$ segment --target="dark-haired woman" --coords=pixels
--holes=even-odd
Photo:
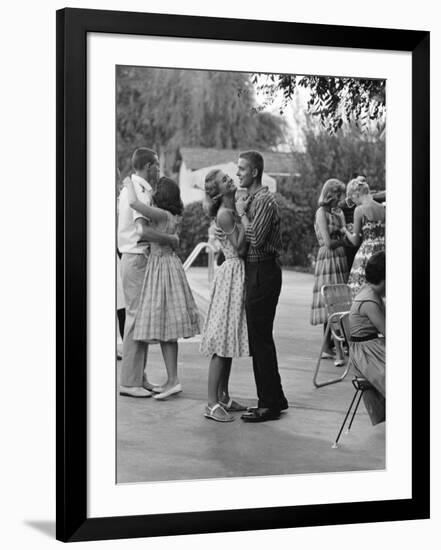
[[[369,402],[365,401],[371,419],[374,424],[384,419],[385,375],[385,311],[383,300],[385,293],[385,254],[383,250],[372,255],[366,264],[365,273],[366,282],[354,299],[350,312],[350,331],[351,335],[350,354],[353,366],[374,386],[380,397],[372,401],[376,406],[376,410],[369,407]]]
[[[198,311],[182,265],[181,261],[170,246],[151,243],[149,256],[146,268],[135,325],[134,340],[144,341],[150,343],[160,343],[168,378],[166,383],[153,398],[160,400],[183,391],[177,373],[178,339],[192,337],[200,332]],[[131,182],[127,183],[129,203],[132,208],[149,218],[154,229],[169,234],[175,234],[183,208],[179,188],[175,182],[168,178],[160,178],[153,199],[154,206],[147,206],[138,200]]]
[[[229,397],[228,382],[233,358],[249,356],[249,349],[245,305],[245,268],[244,261],[240,256],[246,252],[246,243],[243,229],[235,209],[235,201],[236,187],[231,177],[220,170],[212,170],[205,178],[206,203],[209,215],[223,231],[224,236],[220,241],[225,260],[218,269],[212,287],[209,306],[203,329],[200,350],[203,354],[211,357],[209,366],[208,385],[208,403],[204,414],[206,418],[221,422],[228,422],[234,420],[230,412],[246,410],[246,408]]]

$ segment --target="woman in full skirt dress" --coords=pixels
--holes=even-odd
[[[182,388],[177,375],[178,339],[192,337],[200,333],[199,314],[180,259],[169,245],[161,245],[157,243],[151,243],[135,324],[134,339],[150,343],[160,343],[167,374],[167,380],[164,386],[158,389],[159,393],[154,395],[154,399],[161,400],[181,392]],[[180,215],[183,209],[179,188],[176,183],[168,178],[161,178],[153,197],[154,206],[147,206],[138,200],[131,183],[127,184],[130,206],[148,218],[155,229],[170,234],[176,233]]]
[[[347,283],[348,274],[347,261],[344,245],[341,234],[344,223],[342,213],[338,206],[344,196],[345,188],[344,184],[335,178],[325,181],[318,201],[319,207],[316,213],[315,230],[318,242],[320,247],[317,254],[310,321],[312,325],[323,324],[326,332],[327,314],[325,303],[321,291],[323,285],[340,284]],[[333,358],[332,338],[330,335],[322,358]],[[335,343],[337,355],[335,365],[340,367],[344,362],[342,351],[339,343]]]

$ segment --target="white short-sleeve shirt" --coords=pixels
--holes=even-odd
[[[148,219],[141,214],[130,207],[128,203],[127,189],[124,187],[121,192],[119,198],[118,235],[118,248],[121,253],[129,253],[140,254],[144,253],[148,245],[147,241],[141,241],[140,237],[137,233],[135,223],[136,219],[141,218]],[[135,190],[137,196],[140,201],[147,205],[151,205],[153,189],[147,181],[134,173],[131,177]]]

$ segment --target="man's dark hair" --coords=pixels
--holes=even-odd
[[[365,273],[367,282],[377,285],[385,280],[385,251],[380,251],[373,254],[366,264]]]
[[[183,204],[181,199],[179,186],[171,179],[166,177],[161,177],[157,185],[156,191],[153,196],[154,203],[157,207],[168,211],[174,215],[181,215],[183,210]]]
[[[132,156],[131,162],[133,170],[141,170],[148,164],[154,162],[157,156],[156,152],[147,148],[142,147],[135,150]]]
[[[264,161],[263,157],[259,152],[250,150],[245,152],[240,153],[239,158],[242,158],[248,161],[252,169],[257,169],[258,172],[257,177],[258,180],[261,180],[264,168]]]

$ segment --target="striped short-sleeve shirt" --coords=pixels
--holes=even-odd
[[[267,187],[261,187],[251,198],[246,211],[250,224],[246,230],[246,239],[249,244],[246,260],[249,262],[257,262],[269,258],[278,256],[282,247],[279,210],[274,196]]]

